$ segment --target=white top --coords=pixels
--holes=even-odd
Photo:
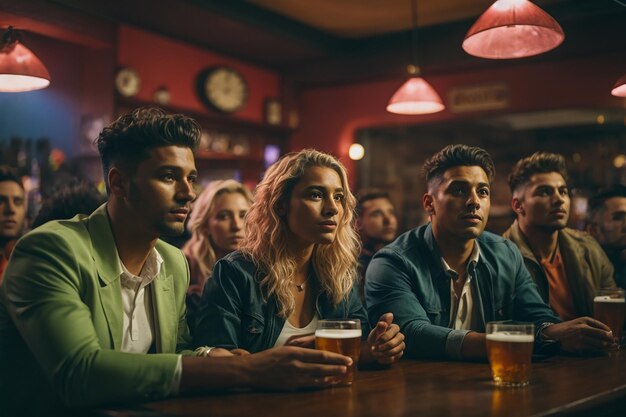
[[[451,300],[450,307],[450,328],[458,330],[470,330],[474,324],[475,318],[473,300],[473,296],[470,284],[472,276],[469,272],[470,265],[475,265],[478,261],[480,254],[479,247],[476,242],[470,256],[465,273],[467,277],[460,296],[457,295],[454,289],[454,280],[460,275],[449,266],[443,257],[441,259],[444,269],[453,279],[450,285],[450,294]]]
[[[317,313],[315,313],[310,323],[306,326],[302,328],[298,328],[292,325],[289,320],[285,320],[285,323],[282,330],[277,339],[274,347],[282,346],[291,338],[297,336],[301,336],[310,334],[314,334],[316,330],[318,322],[318,317]]]
[[[120,270],[121,294],[123,309],[123,331],[121,351],[133,353],[148,353],[155,342],[155,321],[150,290],[145,291],[147,287],[160,273],[163,260],[155,247],[148,256],[139,276],[134,275],[128,271],[118,255]],[[170,387],[169,394],[178,395],[182,373],[182,356],[179,355],[177,366]],[[155,344],[154,352],[158,351]]]

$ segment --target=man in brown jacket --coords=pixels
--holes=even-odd
[[[512,207],[518,218],[503,235],[517,245],[524,258],[525,265],[536,283],[542,297],[563,320],[570,320],[574,318],[593,314],[593,298],[596,289],[615,287],[613,266],[595,240],[587,233],[571,229],[566,227],[570,209],[570,199],[567,184],[567,175],[563,156],[556,154],[539,152],[518,161],[509,177],[509,183],[512,194]]]

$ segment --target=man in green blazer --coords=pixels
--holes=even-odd
[[[330,385],[352,361],[344,356],[306,349],[283,347],[252,355],[237,356],[225,350],[203,347],[192,352],[185,317],[185,295],[189,280],[188,266],[181,251],[158,239],[164,235],[175,236],[181,234],[195,194],[193,186],[197,176],[193,152],[201,132],[197,122],[182,115],[166,115],[161,109],[136,109],[102,130],[97,142],[103,165],[109,200],[90,216],[79,215],[69,220],[49,222],[25,236],[17,243],[0,288],[0,407],[5,415],[38,414],[65,407],[84,407],[160,398],[181,393],[236,387],[293,388]]]

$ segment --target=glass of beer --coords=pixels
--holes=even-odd
[[[616,289],[601,289],[597,290],[594,299],[594,317],[598,320],[605,324],[612,330],[614,337],[620,346],[622,342],[622,336],[626,315],[626,301],[624,289],[614,288]]]
[[[518,387],[529,385],[532,352],[534,341],[534,324],[516,324],[501,322],[492,322],[487,324],[486,335],[486,344],[488,357],[491,368],[494,383],[499,386]]]
[[[362,330],[360,320],[319,320],[315,335],[315,341],[316,349],[329,351],[341,354],[352,358],[353,363],[348,369],[346,374],[341,384],[346,385],[351,385],[354,378],[354,374],[360,354]]]

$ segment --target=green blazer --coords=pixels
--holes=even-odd
[[[16,245],[0,288],[0,407],[22,414],[33,413],[59,406],[90,406],[164,397],[169,391],[178,359],[177,353],[192,354],[189,333],[185,318],[185,295],[189,280],[188,267],[182,251],[160,240],[155,247],[163,259],[160,274],[150,285],[154,311],[157,354],[121,353],[123,317],[118,255],[104,204],[90,216],[79,215],[69,220],[50,222],[25,235]]]

